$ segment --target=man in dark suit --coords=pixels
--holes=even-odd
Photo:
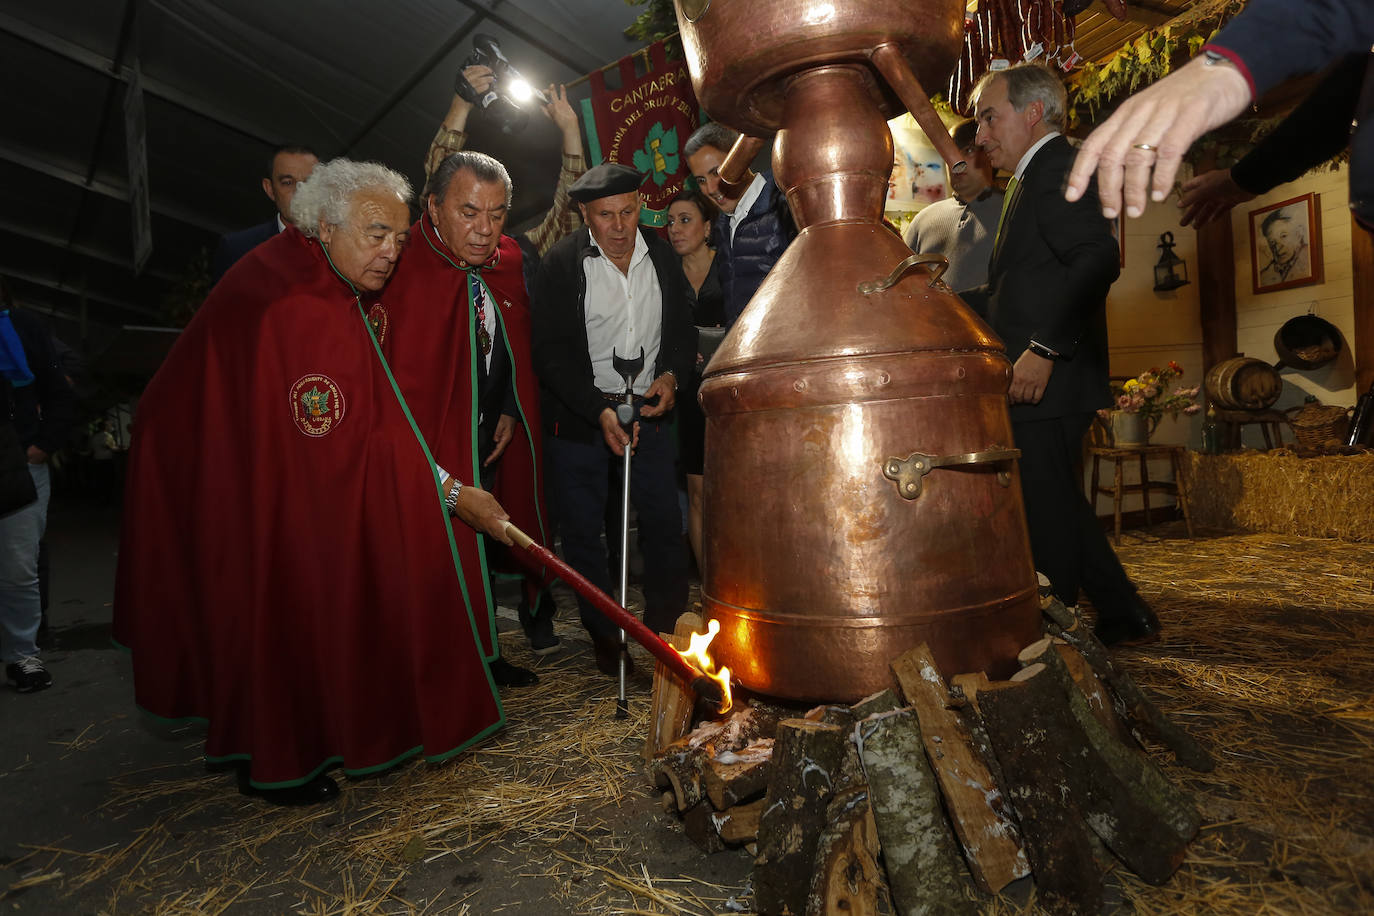
[[[277,208],[277,214],[267,222],[223,236],[211,260],[212,283],[217,283],[224,273],[246,253],[283,230],[293,222],[289,209],[297,185],[307,179],[319,160],[313,150],[300,145],[285,145],[274,150],[269,162],[268,175],[262,179],[262,190]]]
[[[1094,189],[1073,204],[1062,196],[1076,152],[1061,134],[1066,107],[1065,90],[1058,76],[1042,65],[1024,64],[986,75],[973,93],[979,143],[993,166],[1012,173],[990,261],[988,285],[966,296],[1002,339],[1013,362],[1010,408],[1016,446],[1021,450],[1020,470],[1035,566],[1050,579],[1056,595],[1067,604],[1077,604],[1080,585],[1098,611],[1097,635],[1107,644],[1142,642],[1156,638],[1160,625],[1123,570],[1083,492],[1080,460],[1082,440],[1097,409],[1110,405],[1105,297],[1119,273],[1119,251],[1108,221],[1102,216]]]

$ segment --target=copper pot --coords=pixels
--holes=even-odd
[[[678,12],[697,90],[712,114],[745,131],[776,128],[774,172],[803,230],[771,272],[711,360],[699,392],[706,415],[704,611],[722,625],[711,651],[750,690],[796,700],[854,701],[892,683],[888,663],[917,643],[928,642],[944,675],[978,670],[1001,678],[1014,671],[1017,651],[1040,636],[1040,613],[1006,401],[1011,369],[999,340],[940,280],[944,259],[916,256],[880,221],[892,164],[889,82],[910,88],[917,81],[893,47],[925,49],[924,67],[952,66],[963,3],[927,2],[920,17],[895,0],[844,3],[711,1],[694,22]],[[839,25],[817,28],[823,12]]]

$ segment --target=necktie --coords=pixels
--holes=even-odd
[[[471,275],[471,282],[472,300],[475,308],[476,334],[483,357],[490,355],[492,345],[492,337],[486,326],[485,299],[483,287],[474,271]]]
[[[994,244],[994,249],[1000,240],[1000,236],[1006,216],[1018,183],[1017,177],[1013,176],[1008,183],[1005,194],[1003,206],[1000,214]]]

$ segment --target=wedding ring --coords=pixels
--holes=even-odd
[[[1148,143],[1138,143],[1132,145],[1133,148],[1148,151],[1153,151],[1158,148]]]

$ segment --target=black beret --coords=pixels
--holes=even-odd
[[[569,187],[569,195],[575,202],[586,203],[603,198],[637,191],[645,177],[634,169],[617,163],[609,162],[591,168]]]

